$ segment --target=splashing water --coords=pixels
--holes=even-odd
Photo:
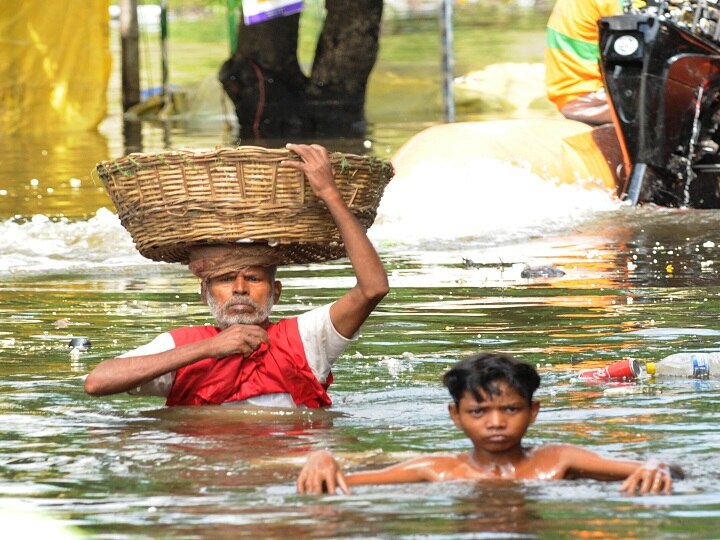
[[[616,210],[621,204],[603,189],[589,189],[580,185],[561,184],[543,179],[524,167],[489,158],[478,158],[471,165],[456,166],[446,161],[430,161],[422,170],[416,169],[411,176],[397,175],[388,185],[378,211],[378,217],[369,234],[373,239],[413,241],[423,239],[443,239],[473,237],[497,237],[498,233],[508,237],[522,238],[530,232],[541,234],[582,221],[596,213]]]
[[[8,220],[0,223],[0,251],[4,254],[0,262],[0,273],[9,273],[106,267],[143,264],[148,262],[135,250],[131,237],[121,225],[117,215],[105,208],[100,208],[93,217],[86,221],[74,221],[64,218],[56,220],[39,214],[26,221]]]
[[[485,238],[494,243],[543,234],[580,222],[601,212],[616,210],[620,203],[603,190],[559,183],[543,179],[526,168],[497,160],[482,158],[474,162],[472,167],[452,167],[448,162],[429,162],[427,167],[406,176],[399,175],[389,184],[381,203],[376,221],[369,233],[373,240],[411,243],[436,239]],[[105,208],[100,208],[91,219],[75,221],[65,218],[55,219],[39,214],[26,221],[11,219],[0,223],[0,249],[5,254],[0,264],[0,273],[33,272],[155,264],[139,255],[128,232],[122,227],[116,214]]]

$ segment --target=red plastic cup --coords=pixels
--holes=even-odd
[[[589,380],[631,379],[637,378],[640,372],[640,366],[636,359],[624,359],[604,367],[588,370],[581,371],[578,376],[579,378]]]

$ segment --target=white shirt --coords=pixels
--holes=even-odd
[[[333,325],[329,314],[331,303],[297,316],[299,332],[309,366],[319,382],[324,383],[335,361],[350,343],[357,340],[359,332],[349,339],[339,334]],[[174,371],[162,375],[128,392],[135,395],[168,397],[176,376]],[[171,334],[166,332],[157,336],[154,340],[122,355],[119,357],[131,357],[156,354],[171,350],[176,346]],[[288,393],[280,393],[257,396],[234,404],[246,404],[275,407],[296,407],[292,398]]]

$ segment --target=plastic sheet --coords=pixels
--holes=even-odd
[[[109,26],[108,0],[67,0],[63,2],[49,2],[42,0],[4,0],[0,16],[0,126],[5,134],[19,133],[71,131],[94,129],[105,118],[107,111],[106,91],[110,73]]]

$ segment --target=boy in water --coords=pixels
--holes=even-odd
[[[458,363],[444,375],[443,382],[454,400],[449,406],[450,415],[457,428],[463,431],[474,445],[470,453],[422,456],[379,470],[345,474],[333,456],[327,451],[317,451],[311,454],[299,475],[297,487],[299,493],[319,494],[323,492],[335,493],[338,487],[347,494],[351,485],[487,479],[505,479],[509,480],[590,478],[598,480],[624,480],[620,490],[628,493],[653,494],[670,493],[672,486],[671,467],[654,459],[644,463],[630,460],[609,459],[575,445],[555,444],[531,448],[522,445],[522,439],[531,423],[535,422],[540,406],[539,402],[533,400],[533,394],[540,384],[540,377],[531,365],[502,354],[481,353]],[[682,479],[683,474],[680,468],[673,466],[672,473]]]

